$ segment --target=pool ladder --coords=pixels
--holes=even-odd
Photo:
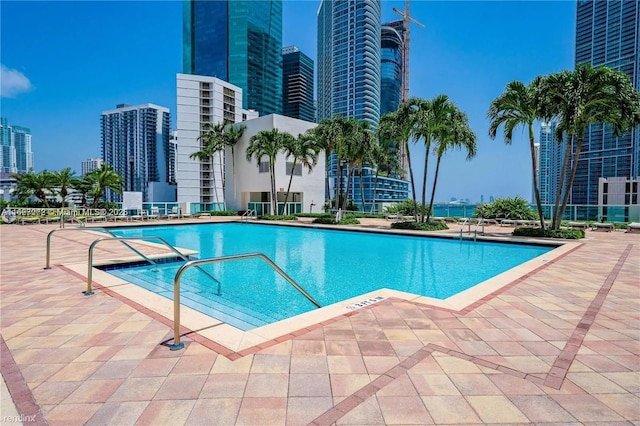
[[[47,236],[46,269],[50,269],[50,243],[53,233],[61,231],[98,231],[108,233],[112,237],[101,238],[93,241],[89,247],[88,262],[87,289],[83,294],[88,295],[94,294],[92,287],[93,261],[93,251],[97,244],[103,241],[119,241],[150,263],[155,264],[157,263],[127,243],[126,240],[155,240],[160,242],[186,262],[178,270],[174,278],[174,344],[170,345],[170,350],[178,350],[183,348],[185,344],[180,341],[180,280],[185,271],[190,268],[196,268],[200,270],[217,283],[218,287],[218,294],[220,294],[221,282],[203,269],[202,265],[253,258],[261,258],[273,269],[277,272],[308,300],[319,309],[321,305],[275,263],[263,253],[252,253],[194,260],[189,259],[161,237],[155,236],[120,237],[113,234],[106,228],[99,227],[83,228],[62,228],[51,230]]]
[[[459,238],[462,242],[463,238],[463,232],[466,225],[468,229],[467,233],[471,234],[471,229],[472,223],[470,218],[465,218],[465,219],[462,224],[460,231]],[[481,225],[482,227],[482,231],[480,232],[484,233],[484,228],[485,224],[484,222],[484,218],[480,218],[476,223],[476,225],[473,232],[474,232],[473,241],[477,241],[478,229]]]
[[[249,218],[255,216],[256,220],[257,218],[257,211],[254,209],[250,209],[246,211],[245,211],[241,217],[240,221],[242,222],[240,223],[248,223]]]

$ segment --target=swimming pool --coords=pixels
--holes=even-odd
[[[256,224],[227,223],[219,224],[132,227],[112,229],[113,234],[120,236],[157,235],[173,245],[198,251],[200,258],[206,258],[260,252],[270,258],[323,306],[383,288],[387,288],[440,299],[445,299],[553,249],[548,246],[509,244],[480,241],[459,240],[379,233]],[[220,281],[220,287],[200,271],[191,268],[182,276],[181,299],[183,304],[243,330],[247,330],[313,310],[314,306],[264,262],[258,258],[207,265],[203,267]],[[171,299],[173,295],[173,278],[182,261],[163,264],[127,267],[108,271],[125,280]]]

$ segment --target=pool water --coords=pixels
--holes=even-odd
[[[218,224],[130,227],[111,230],[118,236],[154,235],[161,237],[174,246],[196,250],[199,258],[206,258],[260,252],[266,255],[323,306],[383,288],[393,289],[439,299],[445,299],[553,249],[547,246],[511,244],[351,231],[255,224],[228,223]],[[315,306],[305,298],[261,259],[255,258],[202,266],[221,282],[220,286],[195,268],[188,269],[181,279],[181,303],[243,330],[247,330],[313,310]],[[173,296],[173,277],[183,261],[154,265],[138,266],[112,270],[108,272],[172,300]]]

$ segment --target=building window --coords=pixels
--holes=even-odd
[[[260,162],[259,165],[259,173],[269,173],[269,162]]]
[[[297,163],[293,171],[293,175],[296,176],[302,176],[302,165]],[[286,175],[289,176],[291,175],[291,171],[293,164],[292,162],[286,162]]]

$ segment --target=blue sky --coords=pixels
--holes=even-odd
[[[100,154],[100,114],[120,103],[137,104],[150,102],[170,108],[175,123],[175,74],[182,71],[182,6],[180,1],[3,1],[0,5],[1,32],[2,94],[0,114],[12,124],[29,127],[32,133],[35,170],[58,170],[68,166],[79,172],[81,161]],[[471,161],[465,161],[465,153],[447,153],[442,162],[436,200],[446,201],[453,197],[479,201],[481,196],[521,196],[530,200],[532,186],[527,132],[517,129],[512,146],[505,146],[500,137],[493,141],[487,136],[488,126],[486,115],[489,104],[512,79],[529,83],[535,76],[574,68],[575,1],[414,1],[410,13],[427,27],[411,26],[410,91],[412,96],[432,98],[444,92],[468,115],[471,126],[478,136],[478,156]],[[284,1],[283,45],[296,45],[315,60],[316,54],[316,13],[320,1]],[[391,8],[403,9],[405,1],[383,1],[383,20],[397,19]],[[416,163],[422,163],[425,149],[417,146],[411,151]],[[420,177],[423,168],[416,164]]]

